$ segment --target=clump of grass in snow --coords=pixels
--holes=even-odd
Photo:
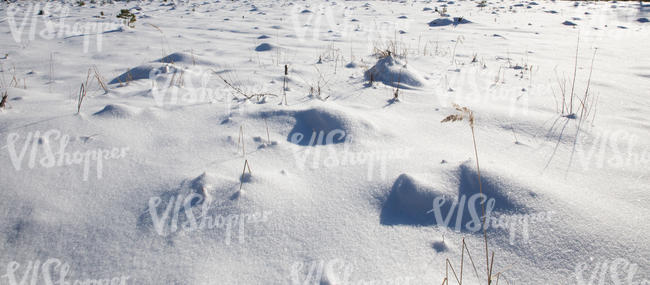
[[[390,40],[384,43],[376,41],[373,44],[373,54],[381,59],[391,56],[396,56],[402,58],[408,63],[408,50],[403,44],[396,40]]]
[[[119,14],[115,17],[122,19],[124,23],[124,25],[128,27],[133,28],[135,27],[134,24],[136,21],[136,17],[133,13],[128,10],[130,9],[121,9]]]
[[[81,83],[79,92],[77,100],[77,114],[79,114],[80,110],[83,100],[87,95],[87,93],[90,88],[93,79],[95,79],[100,87],[104,90],[105,93],[108,93],[108,89],[104,82],[103,78],[99,73],[96,66],[94,66],[90,68],[89,67],[85,81]]]
[[[588,119],[594,110],[592,121],[595,116],[595,109],[597,101],[597,97],[591,96],[590,87],[591,78],[597,49],[595,49],[592,57],[590,70],[584,94],[581,99],[576,93],[576,83],[579,47],[579,35],[578,37],[574,61],[574,66],[573,75],[571,79],[571,86],[570,91],[567,86],[567,80],[565,79],[561,81],[556,73],[556,80],[559,87],[561,98],[561,104],[558,100],[556,94],[555,89],[551,88],[553,93],[556,104],[556,109],[560,114],[562,116],[570,119],[574,119],[579,116],[582,119]],[[574,108],[579,110],[578,112],[574,112]]]

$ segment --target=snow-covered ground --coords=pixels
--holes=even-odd
[[[12,1],[0,4],[0,95],[6,95],[0,106],[0,284],[170,284],[442,284],[459,284],[461,271],[464,284],[487,284],[490,269],[493,284],[650,284],[650,56],[650,2],[481,1],[133,1],[96,1]],[[481,227],[482,208],[486,208],[485,235]]]

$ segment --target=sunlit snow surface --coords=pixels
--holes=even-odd
[[[494,251],[493,278],[505,284],[573,284],[650,284],[650,176],[650,93],[650,4],[637,2],[469,1],[139,1],[107,3],[103,1],[30,2],[0,3],[0,95],[7,95],[0,117],[0,284],[64,284],[100,282],[127,284],[441,284],[446,276],[446,259],[459,274],[463,237],[477,270],[463,253],[463,284],[487,284],[486,261],[480,202],[484,196],[490,217],[486,226],[490,259]],[[453,104],[473,110],[473,133],[466,113],[461,122],[439,123],[449,115],[458,113]],[[136,17],[130,27],[117,17],[122,8]],[[458,284],[449,269],[449,284]]]

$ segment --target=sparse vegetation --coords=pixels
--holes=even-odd
[[[592,57],[590,70],[583,96],[579,98],[576,92],[576,81],[578,65],[579,40],[577,41],[573,73],[571,81],[570,91],[567,85],[567,79],[562,79],[556,74],[556,80],[558,87],[560,99],[559,101],[555,88],[551,87],[552,92],[556,103],[556,111],[560,113],[561,116],[572,119],[579,117],[586,120],[591,115],[595,116],[595,112],[593,113],[598,99],[590,94],[590,86],[594,63],[597,49],[595,49]],[[573,111],[577,108],[577,113]]]
[[[312,96],[322,101],[326,101],[330,96],[323,97],[323,89],[327,87],[331,81],[332,77],[326,78],[318,67],[319,66],[314,66],[318,74],[318,78],[315,82],[311,81],[308,81],[303,78],[302,79],[305,83],[305,84],[309,86],[309,96]]]
[[[233,79],[227,79],[220,73],[214,70],[211,71],[222,81],[229,87],[235,91],[235,93],[242,96],[247,100],[249,100],[256,97],[258,101],[262,100],[265,96],[276,97],[280,97],[276,94],[265,92],[256,92],[250,93],[243,90],[239,85],[237,80]],[[235,98],[238,98],[236,94]]]
[[[133,13],[128,10],[130,9],[121,9],[119,14],[116,17],[122,19],[125,26],[133,28],[135,27],[134,25],[136,21],[136,17]]]
[[[373,46],[373,53],[376,57],[381,58],[392,56],[396,56],[402,58],[406,61],[408,60],[408,49],[404,45],[399,42],[394,40],[391,40],[384,43],[380,42],[375,42]]]

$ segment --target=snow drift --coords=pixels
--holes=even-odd
[[[393,55],[389,55],[377,61],[375,65],[364,73],[365,79],[369,81],[378,81],[390,86],[397,87],[404,89],[418,88],[425,86],[425,81],[418,71],[417,71],[403,63]]]

